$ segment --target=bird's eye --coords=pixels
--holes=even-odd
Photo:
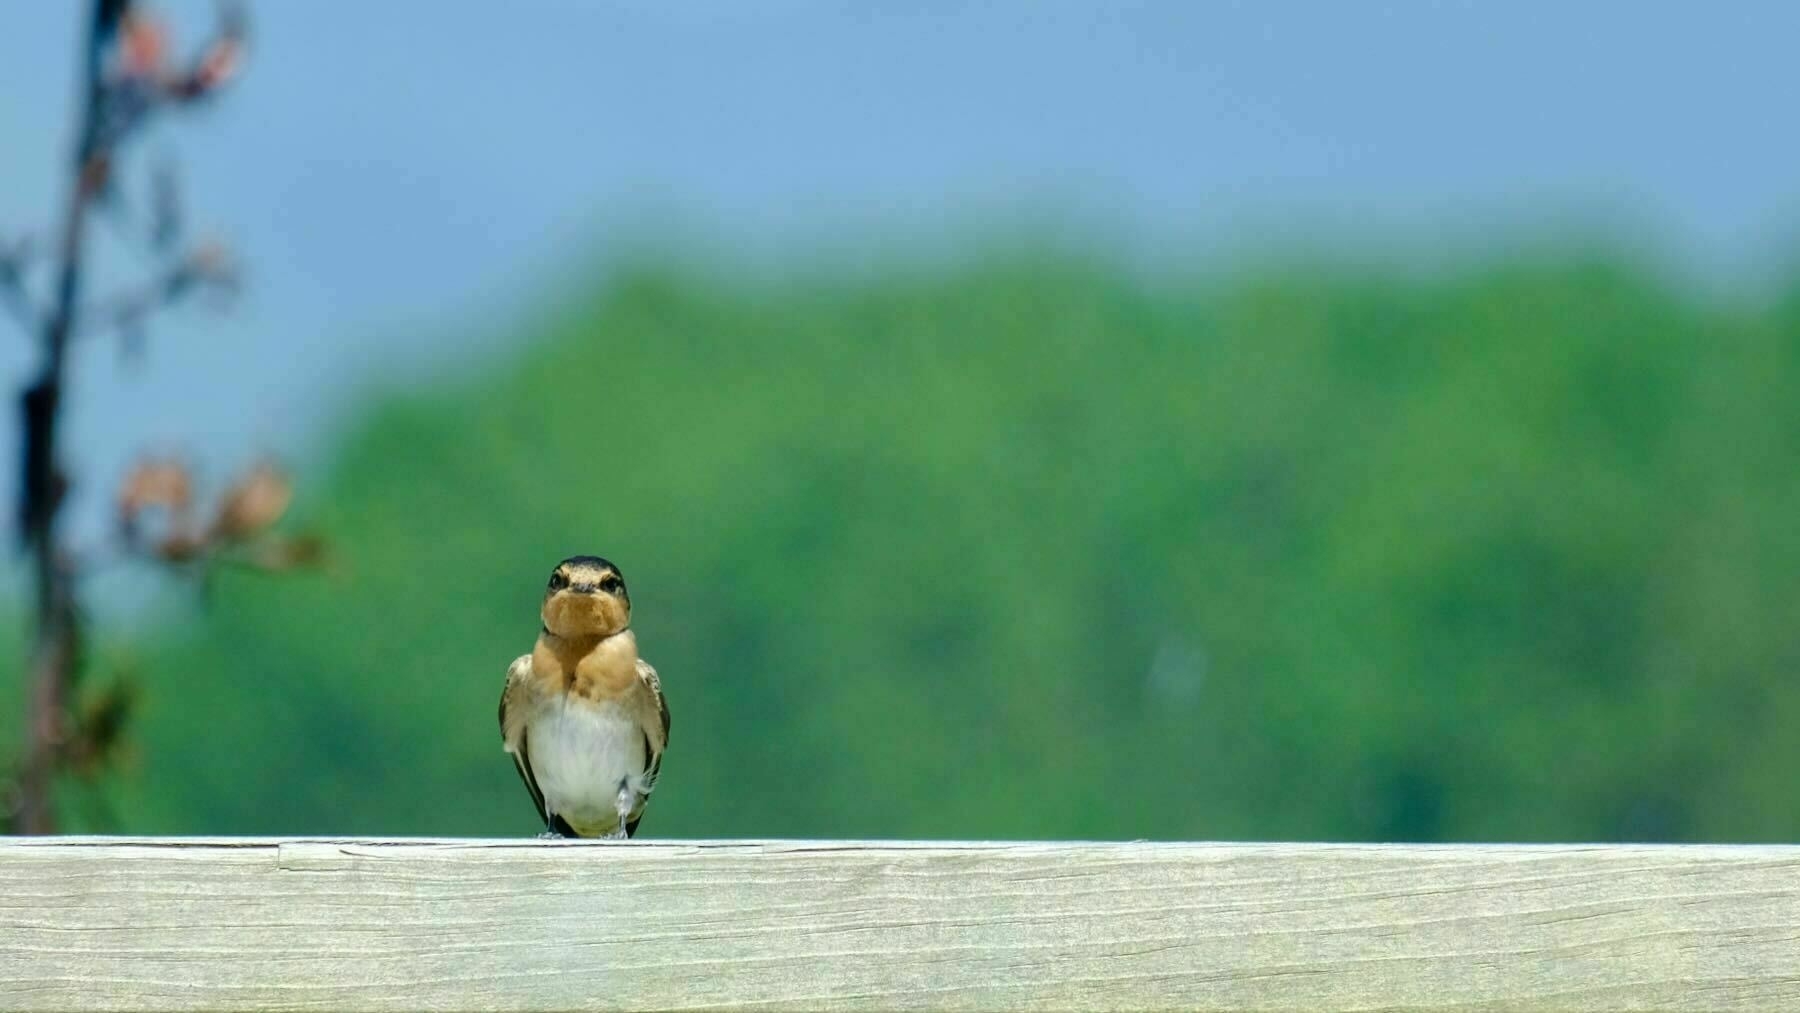
[[[554,591],[566,587],[569,582],[567,575],[561,571],[555,571],[551,576],[549,580],[549,589]]]
[[[621,590],[623,584],[621,578],[615,574],[610,574],[601,581],[601,589],[609,593],[616,593]]]

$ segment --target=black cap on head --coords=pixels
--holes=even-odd
[[[557,566],[576,566],[609,569],[622,576],[622,572],[615,564],[604,558],[592,555],[577,555],[566,558]]]

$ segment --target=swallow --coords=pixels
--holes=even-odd
[[[656,670],[639,656],[635,634],[630,629],[631,603],[620,568],[601,557],[580,555],[563,560],[551,574],[540,607],[541,628],[533,649],[510,664],[498,710],[503,749],[510,754],[546,829],[540,837],[593,837],[621,839],[634,835],[659,773],[670,725],[669,712]]]

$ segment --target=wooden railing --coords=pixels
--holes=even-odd
[[[475,840],[0,838],[0,1009],[465,1010],[739,1007],[806,1009],[955,1008],[1301,1010],[1800,1009],[1800,846],[1342,846],[1311,844],[986,843],[831,841],[556,842]]]

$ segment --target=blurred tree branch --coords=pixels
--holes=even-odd
[[[21,395],[23,439],[17,520],[33,575],[34,625],[27,671],[26,734],[8,821],[15,832],[42,834],[55,831],[53,793],[59,772],[88,773],[100,768],[121,739],[134,693],[123,681],[77,700],[84,627],[77,597],[78,568],[59,528],[69,481],[58,458],[70,342],[83,333],[103,329],[119,333],[129,349],[141,345],[144,326],[152,312],[203,286],[230,288],[236,280],[223,247],[208,242],[176,254],[144,285],[91,304],[82,303],[89,217],[96,208],[117,203],[116,165],[123,145],[159,113],[210,98],[234,76],[244,57],[245,18],[236,4],[221,4],[217,30],[197,54],[184,62],[170,58],[169,34],[161,21],[131,0],[94,0],[83,55],[82,96],[66,200],[50,265],[53,281],[46,307],[36,304],[29,284],[39,248],[26,240],[0,245],[0,300],[23,327],[41,342],[41,366]],[[265,465],[227,493],[218,521],[202,532],[172,531],[143,556],[160,561],[188,563],[255,539],[257,552],[310,563],[317,552],[272,550],[266,530],[286,507],[290,494],[284,477]],[[158,476],[135,472],[120,495],[128,548],[141,506],[127,510],[127,502],[186,509],[187,477],[165,468]],[[162,257],[178,249],[181,218],[173,171],[164,166],[152,177],[150,252]],[[233,514],[229,506],[248,497],[252,507]]]

